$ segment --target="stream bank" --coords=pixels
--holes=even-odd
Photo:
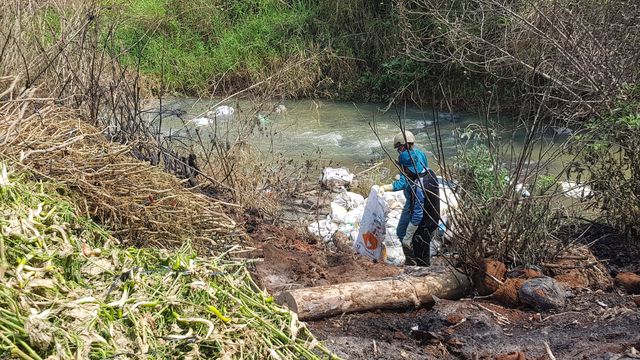
[[[518,302],[511,304],[502,296],[480,296],[475,292],[458,301],[439,300],[432,306],[399,310],[385,310],[348,314],[306,322],[311,330],[337,355],[345,359],[551,359],[544,343],[548,344],[551,353],[558,359],[632,359],[634,351],[640,349],[640,332],[636,326],[640,321],[640,296],[627,293],[611,279],[621,271],[636,271],[640,263],[634,249],[617,246],[614,238],[602,242],[596,241],[603,229],[594,227],[581,240],[590,247],[583,254],[567,256],[586,260],[559,260],[545,269],[545,275],[553,276],[571,289],[563,308],[547,311],[539,311]],[[396,276],[403,272],[403,268],[374,262],[356,255],[349,246],[326,246],[323,240],[309,234],[303,225],[318,214],[328,214],[331,197],[335,195],[317,185],[308,185],[308,197],[290,199],[288,206],[291,213],[307,213],[306,217],[275,225],[254,215],[244,218],[250,224],[252,245],[263,250],[252,272],[262,287],[275,295],[284,290],[347,282],[372,280]],[[585,233],[584,229],[574,229],[566,234],[569,240]],[[436,257],[436,264],[446,265],[448,260]],[[529,270],[527,276],[541,276]],[[590,266],[594,262],[605,265]],[[614,260],[611,256],[614,251],[617,256]]]

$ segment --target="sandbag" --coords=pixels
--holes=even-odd
[[[330,242],[333,234],[338,230],[338,226],[332,222],[330,216],[326,219],[319,220],[313,222],[309,224],[307,228],[309,232],[322,238],[325,243]]]
[[[365,205],[365,200],[363,196],[359,194],[347,191],[345,191],[338,194],[334,199],[332,203],[339,205],[346,209],[347,211],[352,210]]]

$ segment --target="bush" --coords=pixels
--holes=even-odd
[[[458,208],[450,213],[448,227],[451,231],[450,236],[452,250],[461,255],[464,263],[473,265],[488,257],[515,265],[540,263],[557,255],[565,246],[553,237],[564,223],[571,221],[570,209],[564,208],[556,201],[560,192],[556,185],[557,179],[547,174],[545,168],[538,166],[528,168],[521,165],[529,163],[532,157],[528,149],[538,145],[532,138],[524,147],[520,154],[510,154],[513,144],[503,142],[496,131],[484,127],[474,126],[459,134],[457,148],[458,153],[453,160],[452,165],[445,165],[443,171],[446,176],[456,180],[458,184]],[[530,194],[524,194],[523,183],[528,186]],[[549,159],[540,159],[540,163]],[[511,163],[514,158],[519,160]]]
[[[225,2],[200,0],[187,2],[174,0],[137,0],[127,4],[122,4],[118,11],[111,12],[113,20],[122,18],[123,25],[117,29],[115,37],[123,52],[122,62],[133,66],[139,63],[143,73],[162,81],[166,90],[179,91],[190,94],[204,94],[212,91],[224,75],[230,75],[234,80],[235,89],[248,86],[279,65],[291,56],[298,56],[306,47],[302,35],[312,13],[302,4],[292,7],[284,6],[278,1]]]
[[[575,139],[575,147],[578,157],[571,170],[577,176],[589,179],[594,191],[594,199],[603,211],[604,221],[631,238],[640,236],[640,102],[638,98],[640,91],[640,86],[635,86],[627,89],[627,100],[620,101],[611,116],[591,120],[587,126],[589,132]]]

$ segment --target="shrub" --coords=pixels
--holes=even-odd
[[[594,192],[594,199],[603,211],[604,220],[619,231],[631,238],[638,237],[640,233],[640,104],[637,97],[640,92],[640,86],[627,88],[627,100],[619,101],[613,114],[607,117],[592,119],[587,126],[589,132],[575,139],[578,157],[571,170],[577,176],[588,178],[592,184]]]
[[[481,259],[489,257],[514,265],[539,263],[558,254],[565,246],[553,237],[563,224],[571,220],[571,209],[563,207],[557,200],[559,193],[555,177],[549,176],[543,166],[525,167],[533,157],[528,149],[540,145],[533,137],[529,137],[520,153],[512,154],[513,144],[500,138],[495,130],[479,126],[473,126],[458,134],[457,153],[450,165],[443,165],[444,175],[457,181],[458,208],[450,212],[448,225],[452,250],[462,256],[462,261],[468,265],[478,264]],[[531,196],[523,195],[523,183],[528,185]],[[545,162],[550,158],[540,158],[537,164]],[[551,151],[546,157],[558,156]]]

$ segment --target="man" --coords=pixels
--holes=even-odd
[[[399,179],[390,184],[380,186],[385,191],[396,191],[403,190],[407,200],[402,212],[397,229],[397,236],[405,247],[412,249],[418,265],[430,266],[430,244],[432,236],[438,228],[440,204],[438,183],[435,173],[428,167],[427,158],[421,150],[414,148],[415,136],[409,131],[398,133],[394,138],[394,147],[398,153],[398,164],[401,168],[402,172]]]

